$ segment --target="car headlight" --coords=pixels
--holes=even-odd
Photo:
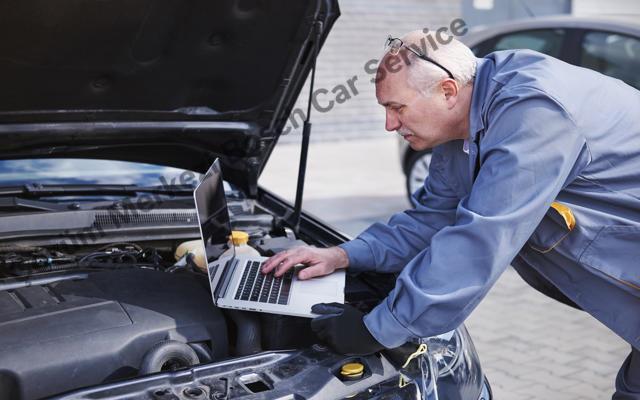
[[[412,362],[412,376],[416,379],[410,384],[401,388],[397,378],[382,383],[369,388],[365,391],[357,394],[354,398],[382,399],[420,399],[423,388],[428,394],[424,397],[430,400],[434,399],[459,400],[480,399],[484,386],[484,378],[475,348],[465,327],[461,326],[451,333],[437,336],[426,339],[428,359],[423,359],[426,380],[423,385],[419,377],[418,360]],[[411,351],[406,349],[402,356],[392,360],[396,365],[401,360],[405,360]],[[428,361],[431,365],[427,372],[426,365]],[[438,378],[433,379],[429,372]],[[411,350],[411,345],[406,347]]]
[[[451,334],[434,337],[427,339],[428,353],[433,365],[434,375],[437,374],[437,378],[431,387],[436,387],[440,399],[477,399],[483,389],[484,379],[478,356],[472,341],[465,327],[461,326]]]

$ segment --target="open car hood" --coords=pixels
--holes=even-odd
[[[0,59],[0,159],[36,158],[92,158],[145,162],[205,172],[216,156],[222,160],[226,179],[238,185],[251,195],[256,193],[257,180],[282,130],[312,66],[314,42],[322,44],[339,14],[337,0],[111,0],[19,1],[0,0]]]

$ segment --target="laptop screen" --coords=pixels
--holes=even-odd
[[[206,257],[208,265],[208,272],[212,291],[216,291],[222,273],[221,269],[225,267],[216,262],[225,250],[229,248],[228,242],[231,234],[231,228],[224,190],[222,174],[220,162],[216,159],[202,179],[194,192],[195,203]]]

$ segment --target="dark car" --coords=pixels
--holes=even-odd
[[[563,16],[556,16],[514,21],[480,28],[459,39],[472,50],[477,57],[482,57],[494,51],[517,49],[531,49],[557,58],[572,64],[592,69],[612,77],[617,78],[640,90],[640,25],[637,18],[627,17],[607,17],[591,18]],[[413,151],[404,140],[399,140],[400,157],[405,175],[407,192],[409,197],[421,186],[428,175],[428,169],[431,158],[431,150]]]
[[[215,308],[207,278],[190,255],[176,253],[186,243],[200,238],[193,198],[194,185],[216,159],[221,161],[232,227],[250,234],[250,245],[266,256],[301,243],[322,247],[338,245],[349,238],[259,186],[257,181],[282,131],[321,46],[340,13],[336,0],[238,1],[57,1],[0,1],[0,141],[0,399],[258,399],[419,398],[421,391],[425,398],[490,399],[490,393],[471,340],[464,326],[444,335],[424,339],[429,355],[400,368],[417,348],[417,343],[367,356],[343,356],[321,345],[310,329],[310,319]],[[367,273],[347,276],[345,300],[365,312],[374,307],[394,285],[395,276]],[[410,384],[398,385],[401,371]]]

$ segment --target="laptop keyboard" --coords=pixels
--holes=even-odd
[[[238,289],[235,295],[236,300],[256,301],[256,302],[277,304],[284,305],[288,304],[293,274],[293,270],[287,271],[282,277],[276,278],[272,273],[265,275],[260,272],[261,263],[256,261],[247,261]]]

